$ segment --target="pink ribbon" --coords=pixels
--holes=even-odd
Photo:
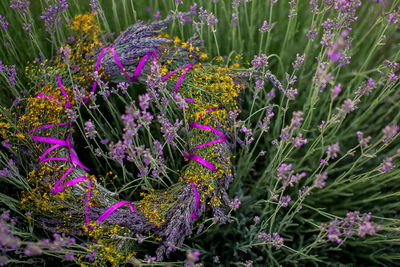
[[[171,72],[162,78],[162,81],[164,81],[174,74],[178,71],[182,69],[184,69],[184,71],[181,75],[177,82],[175,86],[174,92],[176,93],[180,84],[188,71],[192,66],[192,64],[187,64]]]
[[[199,217],[197,216],[197,212],[199,208],[199,198],[198,193],[192,181],[190,181],[190,183],[192,187],[195,194],[196,206],[195,212],[192,215],[191,213],[191,218],[195,219],[195,218]]]
[[[98,222],[102,222],[104,220],[119,208],[127,204],[129,205],[131,211],[134,212],[135,212],[133,206],[131,202],[123,200],[124,201],[120,201],[110,206],[97,220]]]
[[[57,102],[58,103],[59,103],[61,102],[57,99],[51,96],[40,93],[35,96],[38,98],[47,98]]]

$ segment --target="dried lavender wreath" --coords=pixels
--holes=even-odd
[[[159,33],[145,37],[146,28],[155,26],[141,23],[113,41],[97,31],[95,21],[89,16],[73,17],[90,7],[87,1],[65,0],[45,0],[39,1],[12,0],[0,2],[0,35],[5,44],[0,49],[1,58],[7,65],[0,64],[1,102],[12,108],[1,110],[0,132],[4,140],[0,149],[0,180],[6,182],[0,202],[14,213],[4,211],[0,217],[0,263],[44,263],[54,257],[85,264],[110,262],[114,265],[126,263],[151,265],[156,257],[151,257],[158,248],[157,260],[174,250],[187,250],[185,265],[192,267],[199,258],[206,264],[259,266],[322,264],[338,265],[353,262],[369,265],[378,263],[393,264],[399,257],[395,248],[398,243],[398,205],[393,201],[398,195],[398,115],[397,111],[399,58],[398,44],[399,1],[319,0],[308,1],[206,1],[188,2],[169,0],[158,6],[158,1],[90,0],[90,5],[106,32],[119,32],[139,17],[160,19],[160,14],[173,14],[177,19],[167,31],[186,41],[195,32],[208,44],[205,48],[210,55],[224,55],[211,60],[213,65],[204,63],[207,56],[194,38],[187,42]],[[47,54],[29,65],[25,73],[31,84],[22,76],[27,58],[31,58],[24,45],[33,48],[35,55]],[[235,70],[218,65],[224,61],[231,65],[239,50],[250,63],[235,64]],[[188,224],[197,235],[188,236],[181,248],[177,245]],[[175,261],[182,253],[175,253],[157,265],[183,265]],[[235,177],[229,186],[231,201],[218,192],[229,179]],[[246,87],[246,93],[235,99],[235,90],[232,84]],[[220,178],[214,177],[213,167],[222,169]],[[214,224],[225,219],[234,222],[226,225]],[[33,20],[41,8],[43,12],[38,22]],[[224,212],[220,217],[214,213],[217,207]],[[232,149],[235,142],[245,149]],[[282,85],[268,70],[284,81]],[[14,34],[22,28],[26,35]],[[49,231],[54,233],[54,241],[50,241]],[[228,209],[236,210],[240,207],[233,217]],[[169,73],[183,67],[165,80]],[[47,254],[43,257],[22,257],[27,256]],[[64,28],[64,19],[72,28]],[[175,93],[175,86],[185,73]],[[189,16],[181,12],[191,9]],[[273,90],[261,93],[266,87]],[[235,100],[240,110],[233,107]]]
[[[158,261],[182,245],[186,237],[192,234],[196,218],[207,219],[209,210],[215,221],[226,222],[230,220],[226,210],[238,201],[230,201],[227,192],[234,177],[231,159],[231,152],[237,133],[235,121],[239,111],[237,99],[244,86],[244,78],[237,75],[229,68],[201,62],[202,54],[199,40],[192,39],[187,42],[169,39],[160,32],[172,18],[149,24],[139,22],[131,26],[112,43],[106,45],[99,41],[100,33],[93,15],[78,15],[71,25],[75,32],[74,40],[60,49],[59,56],[48,62],[35,62],[31,69],[34,95],[19,105],[19,114],[22,118],[19,131],[24,137],[21,146],[35,152],[32,159],[33,169],[29,174],[28,181],[34,188],[25,192],[21,203],[28,209],[33,207],[42,214],[42,221],[47,229],[57,233],[85,234],[95,238],[112,239],[113,234],[124,236],[117,248],[125,248],[131,245],[127,238],[139,240],[145,235],[154,237],[161,242],[155,253]],[[121,163],[125,161],[135,164],[140,178],[147,176],[164,184],[156,190],[149,183],[138,201],[118,200],[117,194],[106,189],[82,162],[74,141],[76,121],[81,115],[82,107],[88,112],[101,108],[93,104],[96,100],[96,95],[100,95],[106,100],[112,92],[126,103],[126,113],[121,118],[124,124],[122,140],[109,143],[110,152],[106,155],[97,148],[97,155]],[[180,153],[186,162],[173,181],[167,173],[169,163],[162,157],[166,149]],[[138,96],[138,106],[132,98],[129,104],[123,99],[129,86],[126,82],[146,84],[146,92]],[[94,140],[98,134],[92,120],[87,120],[84,125],[86,139]],[[114,264],[126,261],[126,256],[132,256],[133,252],[126,249],[126,255],[120,253],[117,260],[109,256],[108,261]],[[92,249],[105,259],[110,249],[99,249],[93,244]],[[153,128],[162,133],[163,143],[153,138]],[[183,135],[178,134],[180,127],[184,127]],[[266,77],[277,80],[270,72]],[[114,127],[104,116],[107,126]],[[202,232],[202,222],[196,232]],[[181,119],[173,118],[181,112]],[[151,122],[157,116],[158,124]],[[128,187],[132,182],[123,186]]]

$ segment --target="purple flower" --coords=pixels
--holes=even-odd
[[[271,234],[266,234],[265,232],[261,232],[258,236],[258,238],[262,240],[263,242],[268,243],[269,243],[277,249],[278,249],[283,245],[284,239],[281,237],[280,237],[278,233],[274,232],[272,237]]]
[[[342,84],[340,83],[339,83],[333,87],[331,91],[331,94],[330,95],[332,100],[335,100],[338,96],[341,91]]]
[[[303,113],[302,111],[296,111],[294,112],[293,113],[293,117],[291,122],[290,127],[292,130],[298,130],[302,124],[303,118],[302,119]]]
[[[196,12],[197,7],[197,3],[195,2],[194,4],[190,6],[190,9],[195,15],[197,11]]]
[[[264,132],[268,132],[270,127],[269,125],[271,124],[271,120],[274,116],[275,115],[272,111],[273,107],[272,105],[267,107],[267,113],[266,115],[261,122],[260,120],[258,124],[258,125],[262,130]]]
[[[241,203],[239,199],[235,197],[234,200],[229,203],[229,207],[233,210],[234,210],[234,211],[238,209]]]
[[[289,4],[290,8],[288,17],[290,18],[295,16],[297,15],[296,10],[297,0],[293,0],[289,2]]]
[[[238,17],[236,13],[232,13],[232,23],[231,21],[232,27],[236,27],[238,19]]]
[[[297,88],[290,87],[289,89],[285,90],[282,91],[285,96],[290,100],[292,101],[295,100],[295,96],[298,95],[298,91]]]
[[[187,22],[191,22],[194,20],[191,17],[187,16],[187,13],[178,12],[179,21],[181,25],[183,25]]]
[[[61,19],[61,18],[58,16],[68,8],[68,5],[67,0],[58,0],[58,3],[54,5],[50,5],[45,11],[40,18],[45,21],[45,27],[47,32],[51,34],[54,34],[56,26],[60,23]]]
[[[180,109],[184,109],[185,110],[189,107],[187,103],[183,97],[182,97],[180,93],[176,93],[174,96],[174,98],[176,102]]]
[[[337,154],[340,150],[340,148],[339,143],[335,143],[333,144],[328,146],[327,149],[326,154],[327,152],[327,157],[333,159],[337,158],[338,156],[338,154]]]
[[[341,232],[339,226],[340,221],[337,218],[330,223],[328,231],[328,237],[327,235],[329,241],[340,243],[342,242],[342,238],[340,238]]]
[[[152,61],[152,63],[150,67],[150,72],[148,76],[147,75],[146,83],[149,88],[154,89],[158,89],[162,91],[164,90],[166,86],[166,82],[163,82],[162,80],[162,76],[161,72],[160,67],[157,61]]]
[[[99,10],[99,5],[98,0],[90,0],[90,5],[92,9],[92,13],[97,13]]]
[[[125,157],[125,153],[126,145],[125,145],[120,141],[119,140],[116,144],[112,143],[109,146],[109,154],[112,159],[117,161],[122,164],[123,160]]]
[[[308,33],[305,35],[312,41],[314,41],[316,36],[318,35],[318,33],[317,29],[313,28],[311,29],[310,29]]]
[[[298,52],[296,55],[296,59],[292,64],[292,65],[294,69],[294,70],[298,71],[299,69],[302,65],[305,59],[306,55],[304,54],[300,56],[300,55]]]
[[[16,66],[14,65],[3,65],[2,61],[0,59],[0,71],[4,73],[7,77],[8,75],[8,80],[11,85],[14,86],[16,85],[15,80],[17,76],[16,70]],[[1,14],[0,17],[1,19]]]
[[[165,118],[163,114],[162,115],[158,115],[157,118],[161,125],[161,133],[162,131],[164,137],[167,142],[168,143],[173,146],[176,146],[174,139],[178,137],[177,131],[178,132],[183,123],[181,120],[176,119],[176,121],[173,125],[167,118]]]
[[[289,196],[282,196],[282,197],[278,204],[279,207],[287,207],[291,200],[291,197]]]
[[[84,257],[86,258],[93,262],[96,258],[97,257],[97,253],[96,252],[92,252],[88,254]]]
[[[16,222],[16,218],[11,218],[10,215],[10,211],[5,211],[1,214],[0,219],[0,249],[4,251],[15,251],[21,246],[21,242],[19,238],[18,237],[14,235],[14,231],[13,230]]]
[[[248,146],[254,139],[252,129],[247,129],[244,125],[241,129],[242,132],[245,133],[246,143]]]
[[[97,133],[96,129],[95,131],[95,126],[93,122],[90,120],[85,122],[85,128],[84,126],[85,132],[85,134],[87,138],[92,139],[96,137]]]
[[[8,257],[5,255],[0,255],[0,266],[4,266],[8,265]]]
[[[102,157],[103,155],[103,153],[101,149],[100,148],[96,148],[94,151],[95,156],[98,157]]]
[[[19,13],[21,13],[21,15],[26,15],[28,13],[28,9],[30,4],[30,1],[24,0],[12,0],[10,1],[11,5],[10,7],[14,9]]]
[[[201,6],[199,10],[199,14],[198,16],[200,21],[205,22],[208,26],[212,26],[217,23],[218,23],[218,20],[212,12],[208,13],[208,11],[202,7]]]
[[[200,252],[199,250],[187,250],[186,253],[186,257],[187,261],[189,261],[193,263],[197,262],[198,260],[199,262]]]
[[[367,82],[363,81],[359,87],[356,93],[354,93],[358,96],[369,95],[372,91],[373,89],[377,88],[375,84],[375,81],[371,78],[369,78]]]
[[[129,86],[126,82],[120,82],[117,84],[117,88],[118,90],[120,89],[122,93],[122,94],[126,94],[126,92]]]
[[[354,100],[349,99],[345,99],[341,107],[336,109],[338,110],[338,112],[337,116],[339,117],[343,117],[347,114],[350,113],[356,109],[357,109],[357,107],[353,101]],[[359,101],[359,100],[360,99],[356,100]]]
[[[295,75],[292,76],[287,73],[285,73],[286,81],[287,79],[288,84],[293,85],[294,85],[294,84],[297,80],[297,76]]]
[[[318,174],[317,173],[316,178],[314,182],[314,185],[319,188],[321,188],[325,187],[325,182],[328,177],[328,174],[325,170],[322,174]]]
[[[321,87],[317,89],[326,88],[327,85],[333,78],[332,74],[326,70],[329,64],[328,62],[325,62],[321,63],[317,70],[317,72],[315,76],[313,77],[312,81],[316,84],[320,86]]]
[[[33,19],[30,19],[30,24],[28,23],[22,23],[22,27],[25,32],[29,34],[31,33],[31,29],[33,21]]]
[[[400,68],[400,64],[394,61],[386,60],[384,60],[383,65],[383,66],[387,68],[392,72],[397,72]]]
[[[351,39],[347,38],[348,39],[344,39],[348,36],[348,32],[347,30],[343,30],[336,41],[331,40],[332,36],[331,33],[334,28],[338,26],[332,22],[332,21],[328,19],[327,21],[323,23],[323,26],[326,33],[324,35],[321,42],[324,45],[328,47],[327,54],[333,62],[340,60],[344,62],[340,65],[343,65],[343,63],[347,64],[351,63],[349,61],[345,59],[345,53],[344,49],[347,44],[347,47],[351,46],[350,45]],[[331,23],[326,23],[329,21]]]
[[[244,4],[244,0],[233,0],[232,3],[232,8],[237,8]]]
[[[400,23],[400,8],[398,5],[398,9],[394,11],[388,15],[387,24],[388,22],[389,26],[391,25],[398,24]]]
[[[145,255],[144,260],[147,264],[153,264],[154,262],[154,260],[155,262],[157,258],[154,256],[153,257],[149,255]]]
[[[236,109],[232,111],[229,111],[229,120],[232,122],[234,122],[238,116],[239,114],[237,110]]]
[[[65,109],[65,113],[71,122],[76,122],[76,121],[79,116],[75,109],[70,108],[66,108],[68,109]]]
[[[393,86],[398,79],[399,79],[399,77],[393,73],[389,73],[387,76],[388,80],[388,86]]]
[[[303,138],[303,134],[301,133],[299,133],[297,137],[292,137],[290,141],[297,147],[301,147],[303,145],[307,144],[308,140],[305,138]]]
[[[310,0],[309,4],[313,7],[311,7],[311,12],[315,14],[317,14],[319,12],[318,5],[318,0]]]
[[[69,261],[75,260],[74,259],[74,252],[72,251],[70,251],[65,254],[65,259]]]
[[[9,29],[8,28],[8,22],[5,18],[5,17],[0,14],[0,27],[1,27],[5,30]]]
[[[259,68],[268,67],[268,59],[266,55],[265,54],[261,54],[260,56],[255,55],[253,61],[252,59],[251,63],[254,67],[255,68]]]
[[[342,236],[350,237],[356,233],[358,236],[363,237],[368,234],[371,235],[376,234],[376,232],[382,229],[382,226],[376,224],[370,221],[371,219],[371,213],[364,213],[362,217],[360,217],[360,213],[357,211],[352,212],[348,212],[346,217],[340,219],[336,218],[330,223],[327,236],[329,241],[340,243],[342,242]]]
[[[148,93],[141,95],[139,95],[139,107],[144,111],[148,109],[149,107],[150,102],[151,104],[151,99]]]
[[[363,132],[359,131],[356,132],[356,133],[358,137],[359,144],[363,147],[366,147],[371,139],[371,136],[369,136],[365,138],[363,136]]]
[[[260,222],[260,217],[259,216],[255,216],[253,219],[254,222],[256,223]]]
[[[306,176],[306,173],[304,172],[296,174],[294,174],[294,172],[292,169],[292,164],[290,164],[282,163],[279,167],[277,173],[277,175],[278,179],[282,180],[282,184],[285,189],[288,185],[292,186],[296,183],[297,183],[303,178]]]
[[[266,94],[266,98],[269,99],[274,99],[276,97],[275,93],[275,89],[272,89],[271,91]]]
[[[358,236],[363,237],[368,234],[369,235],[373,235],[375,234],[382,229],[382,225],[378,225],[370,221],[371,217],[371,213],[366,214],[365,212],[361,218],[358,215],[358,223],[360,224],[358,229],[357,234]]]
[[[383,134],[383,141],[386,145],[391,142],[391,141],[397,134],[400,128],[398,125],[394,124],[392,125],[388,125],[382,130]]]
[[[41,249],[38,245],[34,244],[28,244],[25,249],[24,251],[24,255],[27,256],[37,256],[42,254],[42,250]]]
[[[393,169],[392,158],[388,157],[387,158],[383,160],[381,171],[383,173],[388,173],[392,171]]]
[[[275,23],[269,24],[265,19],[263,23],[263,24],[259,30],[262,33],[264,33],[268,31],[268,32],[272,30],[272,29],[275,25]]]

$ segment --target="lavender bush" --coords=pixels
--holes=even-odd
[[[5,0],[0,2],[0,104],[0,178],[2,185],[0,200],[0,264],[79,264],[153,266],[219,266],[398,265],[400,210],[397,200],[400,193],[399,96],[400,44],[400,1],[320,0],[182,1],[47,0],[43,1]],[[49,137],[72,140],[71,147],[54,149],[52,157],[71,157],[74,152],[88,171],[73,163],[40,165],[39,158],[51,145],[32,143],[32,126],[71,121],[73,131],[65,125],[58,128],[53,127],[39,132]],[[71,175],[86,177],[84,181],[56,194],[51,193],[52,186],[74,165]],[[135,213],[125,206],[117,210],[93,229],[84,221],[94,222],[107,208],[121,200],[133,202]],[[57,79],[60,75],[69,102],[39,102],[35,96],[47,93],[59,99],[64,99]],[[219,170],[215,173],[189,156],[195,146],[197,155],[211,162]],[[194,127],[196,120],[216,130],[227,139],[204,146],[217,138],[216,133]],[[176,88],[184,69],[164,80],[167,73],[189,64],[193,65]],[[96,62],[106,47],[112,47],[120,60],[119,65],[110,51],[104,52],[101,62]],[[140,60],[147,56],[149,60],[140,68]],[[86,210],[85,201],[90,189],[91,193]]]

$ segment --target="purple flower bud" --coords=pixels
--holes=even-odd
[[[340,150],[340,148],[339,143],[335,143],[335,144],[330,145],[327,147],[327,151],[326,151],[328,159],[329,158],[334,159],[338,157],[338,154],[337,154]]]
[[[93,122],[90,120],[85,122],[85,128],[84,126],[85,132],[85,134],[87,138],[92,139],[96,137],[97,133],[96,129],[95,131],[95,126]]]
[[[314,184],[316,187],[321,188],[325,187],[325,182],[328,177],[328,173],[325,171],[321,174],[317,174],[315,179]]]
[[[266,55],[265,54],[261,54],[260,56],[255,55],[253,61],[252,59],[251,63],[254,67],[255,68],[259,68],[268,67],[268,59]]]

